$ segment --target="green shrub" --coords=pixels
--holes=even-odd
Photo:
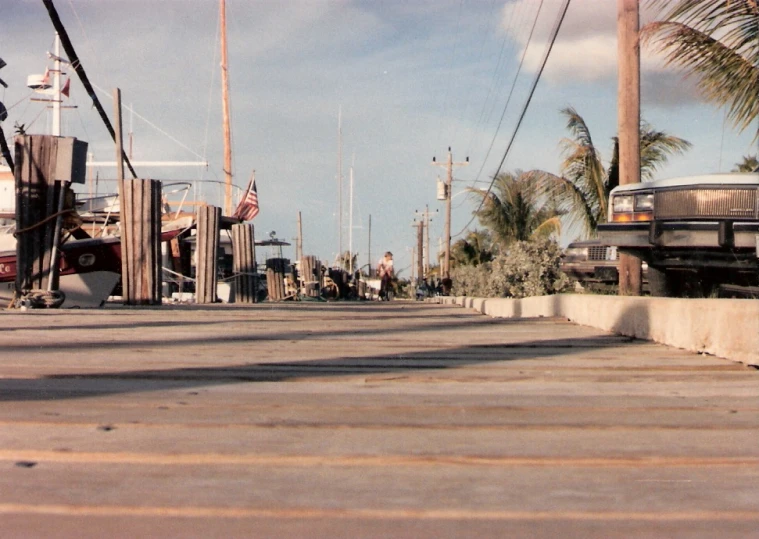
[[[505,254],[499,254],[492,262],[476,266],[464,266],[453,269],[451,273],[453,284],[452,295],[484,297],[506,297],[519,298],[552,294],[565,290],[570,281],[560,269],[560,247],[553,241],[545,239],[534,240],[512,243]]]

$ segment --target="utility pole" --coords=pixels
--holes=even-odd
[[[368,223],[368,265],[367,276],[372,277],[373,264],[371,256],[371,230],[372,226],[371,221],[371,214],[369,214]]]
[[[302,220],[302,216],[299,210],[297,217],[297,229],[296,252],[296,260],[300,261],[303,257],[303,251]]]
[[[417,229],[417,244],[416,248],[417,260],[414,261],[412,255],[412,267],[416,262],[417,273],[417,277],[420,282],[424,275],[423,260],[423,242],[425,225],[424,221],[418,221],[414,220],[414,224],[412,226]]]
[[[431,213],[427,204],[425,208],[424,212],[415,211],[416,215],[423,218],[425,232],[424,255],[424,262],[423,267],[424,271],[423,276],[428,278],[430,270],[430,251],[429,224],[431,220],[430,215],[438,213],[438,209]]]
[[[437,163],[434,156],[431,165],[441,166],[446,168],[447,174],[445,185],[446,214],[444,234],[444,243],[445,251],[443,261],[443,278],[449,280],[450,278],[450,258],[451,236],[451,204],[452,192],[453,170],[453,166],[465,166],[469,164],[469,159],[467,156],[465,162],[454,162],[452,156],[451,147],[448,147],[448,154],[446,164]]]
[[[619,165],[620,185],[640,182],[640,51],[639,28],[639,0],[617,0],[618,14],[618,107]],[[619,294],[640,296],[642,292],[641,271],[641,260],[631,255],[620,253],[619,278]]]

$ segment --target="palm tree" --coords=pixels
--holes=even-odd
[[[523,241],[536,237],[545,237],[560,233],[560,211],[551,205],[542,204],[548,199],[540,196],[528,177],[521,170],[514,173],[501,173],[496,177],[491,191],[473,189],[469,190],[482,198],[480,208],[474,212],[481,224],[490,230],[496,242],[503,248],[515,241]]]
[[[736,168],[733,169],[733,172],[755,172],[759,171],[759,160],[757,159],[757,155],[751,155],[747,156],[744,156],[742,162],[736,164]]]
[[[493,260],[494,248],[491,234],[486,230],[476,230],[470,233],[464,238],[456,241],[451,248],[452,261],[457,266],[462,266],[466,265],[477,266],[481,264]]]
[[[661,20],[646,25],[642,30],[642,37],[665,55],[667,65],[675,65],[685,69],[686,76],[697,77],[698,86],[706,98],[720,106],[728,105],[728,116],[737,128],[743,132],[759,115],[759,1],[749,0],[649,0],[649,5],[656,9]]]
[[[598,224],[607,221],[609,192],[619,184],[618,161],[618,138],[614,138],[613,152],[609,167],[605,168],[601,157],[593,142],[590,131],[582,117],[573,108],[569,107],[561,111],[567,118],[567,128],[573,137],[561,140],[564,157],[560,176],[539,170],[531,171],[527,175],[534,183],[538,192],[556,203],[559,210],[567,214],[570,225],[579,225],[587,237],[593,235]],[[641,180],[646,181],[652,179],[657,168],[667,162],[670,155],[683,153],[692,145],[685,140],[654,129],[647,123],[641,121]]]

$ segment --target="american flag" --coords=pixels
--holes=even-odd
[[[253,176],[250,182],[245,195],[234,212],[233,217],[245,221],[252,220],[259,212],[259,208],[257,190],[255,180],[255,176]]]

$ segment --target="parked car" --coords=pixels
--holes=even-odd
[[[652,295],[667,296],[708,296],[717,294],[721,285],[744,287],[749,290],[759,284],[759,265],[757,259],[757,246],[759,242],[759,172],[695,176],[618,186],[610,194],[608,222],[597,227],[602,245],[617,247],[619,251],[639,257],[648,264],[648,278]]]
[[[579,241],[570,243],[562,256],[560,269],[570,277],[581,283],[618,284],[618,269],[619,261],[616,247],[603,245],[600,240]]]

